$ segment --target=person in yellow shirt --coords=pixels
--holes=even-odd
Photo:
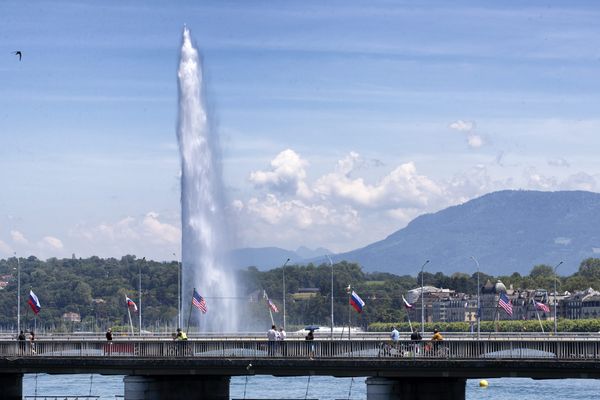
[[[435,329],[431,340],[435,342],[444,340],[442,335],[439,333],[438,329]]]

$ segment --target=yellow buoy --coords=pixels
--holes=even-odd
[[[480,380],[479,385],[480,387],[484,388],[488,387],[488,381],[484,379],[482,380]]]

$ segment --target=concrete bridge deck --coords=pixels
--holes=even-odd
[[[466,379],[498,377],[528,377],[540,379],[581,378],[600,378],[600,342],[581,339],[561,340],[447,340],[434,346],[427,342],[415,343],[404,341],[396,343],[379,340],[332,340],[270,342],[263,340],[192,340],[176,342],[168,340],[128,340],[111,342],[96,340],[65,341],[49,340],[36,341],[34,350],[28,342],[0,341],[0,386],[13,388],[16,395],[0,395],[0,399],[20,399],[21,376],[25,373],[92,373],[125,375],[125,391],[127,399],[153,399],[172,398],[173,393],[177,393],[177,397],[221,399],[228,398],[229,376],[264,374],[278,376],[327,375],[340,377],[363,376],[371,377],[367,382],[368,400],[389,399],[464,399],[464,386]]]

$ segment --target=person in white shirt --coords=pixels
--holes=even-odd
[[[287,356],[287,354],[286,343],[282,343],[285,341],[287,335],[283,327],[280,327],[279,329],[278,336],[278,340],[280,341],[279,345],[281,353],[283,356]]]
[[[275,352],[275,344],[274,342],[278,340],[278,333],[275,325],[272,325],[271,329],[268,330],[267,334],[268,342],[269,340],[268,347],[268,352],[269,356],[273,356]]]
[[[392,331],[390,335],[390,337],[394,345],[399,341],[399,331],[394,327],[392,327]]]
[[[267,333],[267,337],[269,341],[273,341],[277,340],[278,333],[275,325],[272,325],[271,329],[269,329]]]

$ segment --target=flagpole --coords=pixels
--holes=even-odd
[[[177,264],[177,303],[178,309],[177,324],[179,328],[181,324],[181,275],[180,277],[181,270],[181,266],[178,259],[176,255],[176,253],[172,253],[176,260]]]
[[[545,333],[541,320],[540,316],[539,315],[539,311],[534,298],[530,299],[532,300],[531,303],[533,303],[536,316],[539,322],[542,333]]]
[[[285,331],[286,329],[286,293],[285,272],[285,268],[290,259],[288,258],[282,267],[282,271],[283,279],[282,277],[283,297],[283,327]]]
[[[139,300],[138,304],[139,322],[139,336],[143,335],[142,334],[142,290],[141,281],[142,277],[141,272],[141,263],[139,263]],[[145,263],[145,256],[142,261]]]
[[[497,303],[496,310],[496,314],[494,319],[495,323],[496,332],[498,332],[499,328],[499,306],[500,298],[499,298]]]
[[[130,308],[128,304],[127,306],[129,319],[131,332],[132,336],[134,336],[134,330],[131,315]]]
[[[192,300],[190,304],[190,309],[187,323],[186,332],[189,332],[189,328],[190,324],[191,314],[193,306],[193,295],[192,296]],[[193,289],[193,293],[195,292],[195,286]]]
[[[20,267],[20,261],[18,257],[16,252],[14,252],[15,257],[17,261],[17,315],[17,334],[20,334],[21,322],[21,313],[20,315],[21,307],[20,303],[21,297],[20,299],[21,289]]]
[[[270,317],[271,319],[272,325],[275,325],[271,307],[270,307],[268,295],[267,295],[265,290],[263,290],[263,300],[266,300],[267,302],[267,306],[269,310]]]
[[[27,307],[26,310],[26,314],[25,319],[27,325],[28,317],[29,307]],[[25,330],[27,329],[26,327]]]
[[[402,299],[405,311],[407,315],[407,317],[409,324],[411,335],[413,331],[412,324],[410,318],[409,308],[410,309],[412,308],[412,305],[409,304],[403,295],[402,294]]]
[[[351,340],[351,313],[352,315],[351,306],[351,297],[352,289],[350,284],[348,287],[349,288],[348,295],[348,311],[349,309],[348,316],[349,316],[348,323],[348,329],[349,327],[348,335],[348,339]]]
[[[334,338],[333,336],[334,328],[334,296],[333,292],[334,288],[334,276],[333,263],[331,257],[330,258],[328,254],[327,257],[329,261],[331,269],[331,319],[330,317],[331,323],[331,328],[330,332],[331,340],[335,339]]]

